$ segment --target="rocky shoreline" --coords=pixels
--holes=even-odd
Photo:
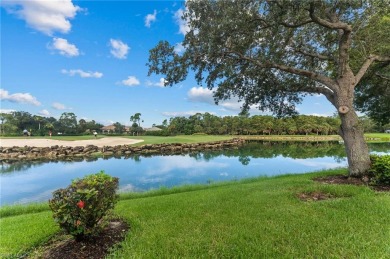
[[[141,155],[145,156],[150,155],[170,155],[188,153],[196,151],[209,150],[218,150],[238,147],[245,143],[245,139],[235,138],[236,139],[221,141],[200,143],[188,144],[179,143],[169,144],[148,144],[140,146],[125,145],[109,146],[100,147],[92,145],[71,147],[69,146],[59,146],[57,145],[49,147],[31,147],[27,146],[21,147],[16,146],[12,147],[0,147],[0,161],[20,161],[43,160],[47,160],[49,161],[75,159],[76,160],[97,157],[125,157]]]

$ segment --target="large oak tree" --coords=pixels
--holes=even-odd
[[[363,135],[363,130],[358,121],[354,106],[354,99],[360,82],[375,83],[372,75],[383,75],[390,63],[389,48],[375,46],[388,45],[390,41],[389,30],[386,26],[379,26],[383,33],[374,41],[365,37],[368,31],[373,35],[378,35],[371,29],[375,27],[375,17],[389,17],[388,1],[329,0],[325,1],[277,0],[240,0],[236,1],[188,0],[185,4],[185,11],[182,18],[186,21],[189,29],[182,43],[186,51],[182,54],[176,53],[173,46],[164,40],[150,51],[149,64],[149,73],[165,74],[165,85],[173,85],[185,79],[192,69],[199,84],[205,83],[210,89],[214,88],[216,102],[236,96],[243,101],[243,111],[247,110],[251,105],[256,105],[261,110],[271,111],[278,116],[293,114],[296,106],[305,94],[322,94],[332,103],[339,113],[341,120],[340,135],[344,139],[351,177],[365,174],[370,167],[369,151]]]

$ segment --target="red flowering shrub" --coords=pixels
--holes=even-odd
[[[77,204],[77,205],[80,209],[84,208],[85,203],[84,202],[80,200]]]
[[[109,176],[102,171],[100,173],[89,175],[81,179],[77,179],[72,181],[71,185],[64,189],[59,189],[53,192],[53,198],[49,201],[49,205],[53,213],[53,217],[66,232],[74,236],[78,240],[82,240],[91,236],[97,235],[102,228],[104,221],[104,217],[110,209],[114,208],[117,198],[116,191],[118,187],[118,178]]]

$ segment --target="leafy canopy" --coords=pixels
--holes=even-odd
[[[388,67],[390,58],[389,46],[390,38],[387,23],[378,25],[377,21],[389,16],[389,8],[386,1],[341,1],[261,0],[219,1],[189,0],[182,18],[187,22],[189,29],[182,44],[186,50],[183,54],[175,53],[174,46],[163,40],[150,52],[149,63],[149,73],[165,74],[165,85],[171,86],[185,79],[191,70],[195,73],[195,77],[199,84],[205,84],[209,88],[215,88],[215,102],[237,96],[244,101],[243,110],[247,110],[251,105],[255,105],[262,111],[268,110],[279,116],[294,114],[296,104],[300,102],[305,94],[324,94],[331,103],[337,106],[335,98],[340,88],[339,82],[351,69],[356,77],[354,88],[359,82],[376,85],[374,78]],[[378,66],[369,66],[376,62],[386,62]],[[362,93],[371,87],[359,87]],[[369,68],[371,73],[366,73]]]

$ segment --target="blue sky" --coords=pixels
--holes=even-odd
[[[167,40],[172,44],[177,46],[176,51],[183,51],[180,44],[187,29],[186,23],[179,18],[185,4],[180,1],[70,1],[2,0],[1,5],[1,83],[0,88],[1,112],[14,111],[26,111],[35,115],[52,116],[58,119],[63,112],[74,112],[78,119],[95,120],[105,125],[117,122],[127,125],[131,124],[128,118],[139,111],[144,122],[143,126],[150,126],[154,123],[159,124],[165,119],[175,116],[186,116],[199,112],[209,112],[218,116],[238,115],[240,104],[235,100],[226,101],[217,106],[213,102],[212,91],[197,85],[193,77],[188,77],[186,81],[172,87],[162,87],[163,76],[147,76],[147,63],[149,51],[161,40]],[[323,96],[313,96],[305,99],[298,109],[301,114],[331,116],[335,110]],[[262,114],[255,110],[250,110],[251,115]]]

